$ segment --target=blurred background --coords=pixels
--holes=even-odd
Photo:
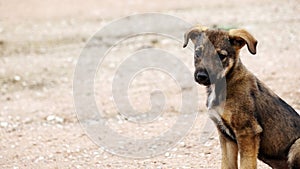
[[[205,90],[199,86],[201,97],[199,109],[200,113],[191,131],[178,145],[168,152],[154,158],[138,160],[119,157],[106,152],[93,143],[85,134],[77,120],[73,104],[72,87],[73,76],[78,57],[87,40],[97,31],[110,22],[124,16],[147,12],[156,12],[176,16],[192,24],[201,24],[211,27],[231,28],[235,27],[247,29],[258,41],[257,55],[252,56],[245,47],[241,52],[241,57],[245,65],[280,96],[295,108],[300,109],[300,76],[299,72],[300,48],[300,2],[296,0],[263,0],[259,1],[251,0],[228,0],[224,1],[214,0],[207,1],[195,0],[186,1],[182,0],[174,1],[154,0],[150,1],[142,0],[125,0],[121,1],[97,0],[25,0],[0,0],[0,168],[138,168],[219,168],[221,159],[220,150],[217,134],[210,135],[205,143],[201,142],[202,129],[207,120],[205,113]],[[133,49],[148,46],[159,47],[165,46],[177,54],[186,53],[182,58],[193,72],[193,59],[192,54],[167,41],[161,41],[152,37],[134,41]],[[123,134],[131,130],[137,130],[137,135],[147,135],[148,131],[143,129],[139,130],[141,126],[115,127]],[[144,87],[135,87],[130,91],[137,101],[143,93]],[[167,129],[173,122],[166,117],[163,126],[154,128],[156,132]],[[178,95],[178,89],[170,80],[170,95]],[[108,64],[103,66],[108,72],[115,68],[114,63]],[[107,108],[108,113],[112,106],[105,102],[98,103]],[[147,110],[149,105],[139,104],[141,110]],[[169,109],[170,114],[176,116],[176,110]],[[268,168],[265,164],[259,163],[260,168]],[[123,45],[124,50],[132,44],[128,43]],[[142,78],[137,86],[145,85]],[[160,81],[165,85],[167,81]]]

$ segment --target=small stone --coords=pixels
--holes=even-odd
[[[64,122],[64,118],[56,116],[57,115],[50,115],[48,116],[47,116],[46,120],[49,121],[53,121],[59,123],[63,123]]]
[[[167,151],[165,154],[165,157],[169,157],[170,155],[169,151],[168,153]]]
[[[10,124],[8,122],[2,121],[4,122],[0,122],[0,126],[4,128],[8,126]]]
[[[212,142],[208,141],[204,144],[204,146],[209,147],[212,145]]]
[[[40,156],[33,161],[36,163],[44,159],[44,157],[42,156]]]
[[[16,82],[20,81],[21,79],[21,77],[17,75],[15,77],[14,75],[13,81]]]
[[[178,144],[182,147],[185,147],[185,142],[181,142]]]
[[[45,158],[43,156],[38,156],[40,157],[37,159],[42,160]]]
[[[55,117],[54,115],[50,115],[45,119],[48,121],[52,121],[56,118]]]
[[[93,152],[93,155],[99,155],[99,153],[100,152],[97,151]]]
[[[64,122],[64,118],[58,117],[56,115],[55,120],[55,121],[59,123],[63,123]]]
[[[211,154],[211,152],[205,152],[205,155],[207,155]]]
[[[16,115],[15,120],[20,121],[21,117],[20,119],[20,116],[17,116]]]
[[[55,156],[53,154],[49,154],[48,157],[51,158]]]
[[[23,121],[23,123],[27,124],[32,122],[33,121],[30,117],[26,117]]]

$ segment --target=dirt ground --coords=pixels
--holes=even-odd
[[[6,1],[0,0],[0,168],[133,168],[206,168],[220,168],[220,161],[221,157],[217,134],[206,136],[203,127],[207,120],[205,101],[204,88],[199,85],[199,91],[201,95],[198,117],[189,133],[175,147],[161,155],[146,159],[135,159],[122,157],[106,152],[95,144],[85,133],[78,122],[74,106],[72,86],[74,71],[80,52],[89,38],[102,27],[111,21],[127,15],[145,12],[158,12],[172,15],[180,18],[192,24],[201,23],[208,26],[237,27],[245,28],[251,32],[259,42],[257,55],[252,56],[244,48],[241,53],[241,57],[244,64],[281,97],[296,109],[300,109],[300,68],[298,64],[300,45],[300,4],[298,0],[284,1],[279,0],[245,1],[233,0],[221,1],[217,0],[203,1],[195,0],[187,1],[181,0],[177,2],[156,0],[149,1],[141,0],[115,1],[104,0],[100,1],[94,0],[46,0],[42,1],[32,0],[23,1],[15,0]],[[162,80],[158,82],[151,82],[151,78],[145,78],[147,74],[142,76],[130,90],[133,105],[142,112],[150,107],[142,101],[149,98],[147,85],[158,85],[158,87],[166,87],[170,101],[176,104],[178,89],[172,80]],[[168,42],[153,41],[153,37],[148,37],[132,44],[125,44],[125,48],[138,48],[149,45],[148,41],[155,42],[156,47],[164,46],[177,54],[187,53]],[[168,115],[163,116],[163,127],[159,126],[153,129],[152,134],[159,134],[172,125],[172,119],[177,115],[176,110],[170,109]],[[103,97],[109,97],[109,90],[105,90],[103,94],[95,95],[101,105],[112,118],[117,116],[112,104],[102,100]],[[134,136],[147,136],[147,132],[131,126],[114,126],[120,132]],[[99,78],[109,78],[111,73],[116,66],[113,61],[101,66],[106,74],[100,74]],[[193,56],[180,58],[193,70]],[[259,168],[265,169],[270,168],[259,161]]]

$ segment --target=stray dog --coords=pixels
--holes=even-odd
[[[196,82],[207,87],[208,98],[207,103],[210,118],[215,122],[219,132],[219,136],[222,152],[222,158],[221,169],[237,169],[238,151],[240,156],[240,168],[245,169],[257,169],[257,158],[261,160],[270,166],[275,169],[300,169],[300,117],[294,109],[273,92],[255,76],[245,68],[239,57],[239,52],[242,47],[246,45],[251,54],[256,54],[256,49],[257,41],[250,33],[243,29],[232,29],[228,31],[222,30],[215,30],[200,26],[196,26],[185,32],[183,48],[187,46],[189,39],[194,43],[195,49],[194,55],[195,67],[194,77]]]

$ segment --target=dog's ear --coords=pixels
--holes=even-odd
[[[183,47],[184,49],[187,45],[189,41],[190,38],[194,44],[195,44],[197,36],[201,34],[201,33],[209,28],[202,26],[196,26],[192,28],[187,31],[184,35],[184,42]]]
[[[236,49],[237,50],[241,49],[246,43],[248,48],[248,49],[251,54],[256,54],[256,51],[257,41],[250,33],[243,29],[233,29],[229,30],[229,37],[232,44]]]

